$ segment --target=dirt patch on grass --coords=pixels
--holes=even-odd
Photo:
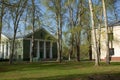
[[[100,75],[93,75],[89,76],[86,80],[120,80],[120,74],[103,74],[105,75],[102,74]]]

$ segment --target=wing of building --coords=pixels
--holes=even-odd
[[[33,58],[34,61],[43,60],[48,60],[57,58],[57,47],[56,38],[48,32],[43,28],[39,28],[41,29],[36,30],[34,34],[35,44]],[[30,33],[26,35],[27,36],[17,38],[16,41],[15,45],[14,60],[28,60],[30,59],[30,55],[32,48],[32,34],[34,33]],[[0,47],[1,47],[0,50],[1,48],[0,53],[0,59],[9,59],[9,57],[11,49],[11,39],[8,38],[2,34],[2,39]]]
[[[1,38],[0,51],[0,60],[4,59],[8,59],[10,54],[10,47],[9,38],[6,36],[2,34],[1,33]]]
[[[111,61],[120,61],[120,21],[113,23],[109,25],[109,31],[108,36],[109,40],[109,44],[110,58]],[[105,32],[105,28],[101,28],[101,31],[97,29],[96,28],[97,37],[97,41],[99,41],[98,37],[99,39],[99,33],[100,35],[100,58],[101,60],[105,60],[106,58],[106,47],[105,42],[106,44],[105,40],[106,42]],[[93,55],[92,53],[92,58],[95,59],[95,54],[94,53],[95,49],[93,47],[93,41],[92,44],[92,51]]]

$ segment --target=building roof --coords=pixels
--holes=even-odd
[[[120,26],[120,21],[116,21],[116,22],[111,23],[107,26],[111,27],[116,26]]]
[[[3,38],[7,40],[9,40],[9,38],[5,35],[2,33],[1,36],[1,40]]]
[[[44,31],[52,37],[54,38],[52,39],[56,39],[56,37],[45,29],[45,28],[42,27],[37,29],[33,32],[42,31],[40,30]],[[20,38],[24,39],[28,37],[34,33],[32,32],[30,32],[24,35],[18,36],[17,35],[16,39],[20,39]]]

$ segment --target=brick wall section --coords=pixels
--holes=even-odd
[[[120,57],[111,57],[110,60],[113,61],[120,61]],[[107,61],[105,59],[101,59],[101,61]]]

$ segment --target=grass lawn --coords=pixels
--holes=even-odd
[[[10,65],[7,63],[0,62],[0,80],[120,80],[120,76],[119,78],[120,72],[120,62],[113,62],[109,65],[104,64],[106,63],[101,63],[101,66],[98,67],[94,66],[94,62],[91,62],[83,61],[81,62],[64,62],[60,63],[54,62],[45,62],[29,63],[25,62],[19,63],[15,63],[11,65]]]

